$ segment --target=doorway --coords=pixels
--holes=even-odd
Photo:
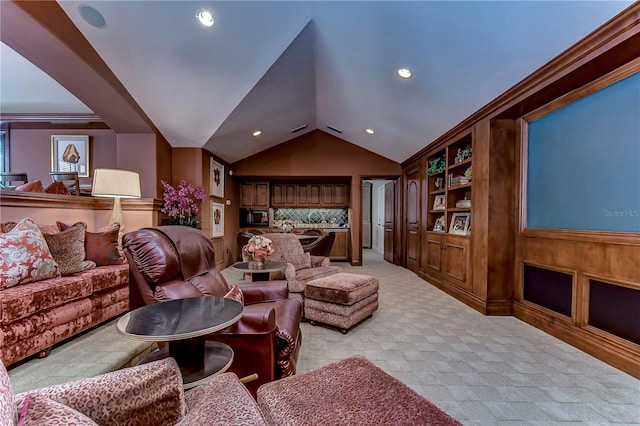
[[[389,196],[393,197],[393,193],[389,195],[386,194],[385,187],[388,184],[395,185],[395,181],[388,179],[365,179],[362,186],[369,188],[362,191],[362,230],[361,235],[363,236],[362,243],[362,249],[370,249],[380,254],[385,255],[385,250],[385,234],[389,234],[388,230],[385,232],[385,202],[395,206],[395,199],[387,200]],[[392,227],[395,222],[395,218],[391,218],[387,222],[386,228]],[[387,246],[393,247],[393,237],[390,237],[391,241],[387,241]],[[389,261],[393,263],[393,259],[385,256],[385,260]],[[392,254],[394,249],[391,249]]]

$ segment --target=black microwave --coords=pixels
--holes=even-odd
[[[269,227],[269,214],[268,210],[260,210],[244,209],[240,209],[240,227]]]

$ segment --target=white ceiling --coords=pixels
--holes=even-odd
[[[326,131],[400,163],[627,7],[632,1],[308,1],[73,1],[59,0],[58,3],[173,147],[203,147],[227,161],[234,162],[316,128]],[[45,74],[29,68],[27,61],[3,44],[0,53],[0,107],[3,112],[54,112],[85,113],[91,111]],[[91,5],[105,17],[106,27],[94,28],[80,16],[79,5]],[[207,29],[196,23],[195,15],[200,8],[210,9],[217,22]],[[409,67],[415,77],[403,81],[394,74],[398,67]],[[250,134],[258,128],[264,133],[257,139]],[[305,129],[294,134],[290,130],[307,124]],[[327,128],[327,124],[343,131],[340,135]],[[367,127],[377,131],[373,136],[364,133]]]

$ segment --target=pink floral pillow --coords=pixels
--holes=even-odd
[[[59,276],[58,266],[51,254],[46,241],[37,225],[30,218],[24,218],[10,232],[0,235],[0,289],[7,288],[30,282],[42,280]]]
[[[36,180],[32,181],[16,187],[14,191],[23,192],[33,192],[42,193],[46,192],[40,180]]]

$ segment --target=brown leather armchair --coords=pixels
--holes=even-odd
[[[140,229],[126,234],[123,238],[123,248],[130,267],[130,309],[162,301],[180,298],[198,297],[204,295],[223,297],[231,288],[225,279],[215,268],[213,243],[204,233],[191,227],[172,225]],[[244,296],[245,306],[242,317],[236,324],[206,337],[228,344],[234,351],[234,360],[229,370],[242,377],[257,373],[258,379],[246,384],[253,396],[261,384],[295,374],[297,359],[301,343],[301,333],[299,325],[302,317],[302,309],[299,301],[288,298],[287,281],[271,281],[267,282],[239,284]]]

